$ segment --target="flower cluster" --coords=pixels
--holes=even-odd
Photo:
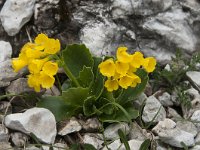
[[[55,81],[54,75],[57,73],[58,69],[58,64],[52,60],[51,59],[51,55],[55,54],[60,51],[60,43],[58,39],[53,39],[49,38],[44,34],[40,34],[35,38],[34,43],[27,42],[22,48],[18,58],[13,58],[12,62],[12,66],[15,72],[17,72],[23,68],[27,66],[30,73],[28,76],[28,84],[29,86],[34,88],[36,90],[35,91],[39,92],[41,87],[45,88],[49,88],[52,87]]]
[[[149,73],[154,71],[156,65],[156,61],[155,58],[151,57],[144,58],[143,54],[140,52],[136,52],[133,54],[131,54],[127,53],[127,47],[119,47],[116,54],[117,58],[117,60],[115,61],[111,58],[108,59],[99,64],[98,68],[99,67],[101,74],[107,77],[107,79],[104,86],[108,89],[107,90],[111,92],[118,89],[120,87],[126,89],[129,87],[136,87],[137,84],[141,83],[141,81],[140,77],[135,74],[138,68],[142,67]]]

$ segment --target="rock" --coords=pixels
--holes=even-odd
[[[120,139],[116,140],[110,144],[109,145],[108,144],[106,148],[106,146],[102,149],[104,150],[108,150],[107,147],[112,150],[119,150],[117,149],[122,148],[122,144],[120,140],[118,140]]]
[[[42,149],[35,146],[29,146],[25,148],[27,149],[25,150],[40,150]]]
[[[86,120],[86,122],[82,120],[79,120],[79,122],[80,122],[82,126],[85,131],[90,132],[99,131],[97,130],[101,129],[102,125],[101,124],[97,118],[90,118]]]
[[[200,145],[196,145],[190,149],[188,150],[200,150]]]
[[[30,109],[29,109],[23,113],[19,113],[7,115],[5,118],[5,123],[6,127],[7,127],[14,130],[20,131],[27,134],[33,133],[40,141],[50,144],[54,143],[54,142],[56,135],[56,122],[55,118],[51,112],[47,109],[43,108],[32,108]]]
[[[9,42],[1,41],[0,42],[0,54],[1,52],[0,59],[0,63],[5,61],[11,59],[12,52],[12,48]]]
[[[166,117],[166,112],[162,105],[160,103],[154,96],[151,96],[147,98],[146,103],[144,107],[142,117],[143,121],[147,123],[152,121],[155,122],[154,123],[165,119]],[[153,120],[154,116],[156,118]]]
[[[200,86],[200,80],[199,75],[200,77],[200,72],[196,71],[188,71],[187,73],[186,71],[186,76],[195,84],[198,86]]]
[[[11,82],[11,83],[6,89],[6,90],[8,93],[17,94],[21,94],[27,92],[33,92],[34,90],[28,86],[27,79],[28,78],[20,78],[18,79],[17,79]]]
[[[185,1],[181,2],[181,5],[185,7],[190,9],[193,13],[198,14],[200,13],[200,3],[196,0],[183,0]]]
[[[30,19],[33,13],[34,6],[35,4],[35,0],[19,0],[21,1],[13,0],[7,0],[4,4],[3,8],[1,9],[0,16],[1,21],[3,26],[5,30],[8,34],[9,36],[13,36],[17,34],[25,23],[27,23]]]
[[[199,122],[200,120],[200,110],[196,110],[191,117],[191,120],[195,122]],[[200,128],[200,123],[195,123],[195,124],[198,128],[199,130]]]
[[[189,121],[177,121],[176,126],[182,130],[187,132],[193,134],[194,138],[196,136],[198,132],[196,126],[194,125],[195,124]]]
[[[195,138],[195,142],[196,144],[200,143],[200,132],[198,132]]]
[[[106,128],[104,131],[104,135],[106,139],[110,139],[111,140],[119,138],[118,131],[120,128],[125,134],[126,135],[129,133],[130,129],[127,123],[125,123],[121,122],[123,123],[118,123],[112,124],[107,127]]]
[[[150,31],[155,34],[156,33],[160,35],[166,39],[171,43],[176,45],[176,47],[178,47],[184,50],[189,53],[191,53],[195,51],[196,49],[197,39],[193,32],[191,27],[189,25],[186,20],[189,16],[189,14],[183,12],[182,9],[176,8],[170,11],[162,13],[160,13],[156,16],[155,17],[151,17],[145,21],[144,25],[143,23],[143,28],[146,30]]]
[[[1,124],[0,125],[0,143],[3,142],[8,142],[10,136],[8,132],[8,129],[4,126]]]
[[[181,148],[184,146],[180,143],[183,142],[184,142],[186,146],[188,146],[189,147],[194,145],[194,135],[190,133],[184,131],[176,127],[176,123],[173,121],[169,119],[165,119],[164,121],[159,121],[159,123],[151,130],[154,132],[157,134],[158,134],[159,138],[162,142],[166,143],[172,146]]]
[[[133,140],[128,141],[129,147],[130,145],[131,150],[140,150],[140,148],[142,144],[144,141],[141,141],[133,139]],[[123,150],[126,150],[125,146],[123,146]]]
[[[20,147],[21,147],[25,146],[28,141],[29,137],[26,135],[20,132],[13,132],[15,133],[11,133],[11,139],[15,146]]]
[[[8,142],[0,142],[0,149],[3,150],[13,150],[15,148],[12,148],[11,144]]]
[[[103,147],[102,145],[104,142],[102,138],[102,135],[101,134],[97,135],[99,134],[94,134],[86,133],[83,137],[83,143],[86,144],[86,143],[89,144],[93,145],[97,150],[98,150]]]
[[[9,114],[13,113],[12,112],[12,107],[10,103],[11,102],[4,101],[0,101],[0,114],[6,114],[4,113]]]
[[[166,107],[174,105],[173,104],[173,102],[171,100],[171,96],[168,92],[164,92],[164,93],[161,94],[163,95],[158,96],[158,99],[162,105]]]
[[[129,139],[132,139],[130,140],[134,139],[142,141],[146,140],[150,135],[148,134],[146,130],[141,128],[137,123],[133,122],[134,123],[131,123],[130,127],[130,131],[128,135]]]
[[[58,88],[54,85],[50,88],[52,89],[47,89],[43,95],[44,96],[59,96],[60,94],[60,92]]]
[[[142,106],[143,103],[144,105],[145,100],[146,102],[147,97],[145,93],[141,93],[137,98],[138,99],[134,100],[133,104],[134,102],[134,107],[138,108]]]
[[[62,127],[59,129],[58,134],[62,136],[66,135],[71,133],[80,131],[82,128],[82,127],[79,122],[78,122],[76,118],[71,118],[71,119],[64,122],[62,122]]]
[[[57,146],[52,149],[57,150],[69,149],[69,148],[66,144],[60,143],[55,143],[54,146]],[[57,148],[58,147],[60,148]]]
[[[172,108],[168,107],[167,111],[168,113],[167,114],[167,118],[169,118],[175,121],[182,119],[182,118],[177,112],[177,111]]]

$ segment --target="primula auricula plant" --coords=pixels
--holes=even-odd
[[[60,52],[60,40],[48,38],[45,34],[40,34],[35,38],[34,43],[28,43],[23,46],[18,58],[13,59],[12,64],[15,72],[17,72],[21,69],[27,66],[30,74],[28,76],[28,85],[34,88],[36,92],[40,91],[41,87],[47,89],[53,87],[55,80],[54,75],[56,75],[59,67],[63,68],[68,78],[60,88],[62,90],[61,96],[46,96],[41,98],[37,104],[37,106],[46,108],[52,111],[58,121],[82,113],[87,117],[92,116],[97,116],[102,122],[129,121],[138,117],[139,113],[133,106],[133,102],[144,90],[148,81],[148,73],[152,72],[155,69],[156,61],[153,57],[149,57],[145,58],[141,52],[136,52],[133,54],[129,54],[126,47],[118,47],[116,54],[116,58],[106,56],[104,60],[101,58],[92,56],[88,48],[82,44],[75,44],[69,45]]]

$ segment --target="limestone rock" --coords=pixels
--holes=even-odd
[[[11,139],[15,146],[20,147],[21,147],[25,146],[28,141],[29,137],[26,135],[20,132],[15,132],[11,134]]]
[[[83,143],[91,144],[92,145],[98,150],[103,147],[102,145],[104,142],[102,138],[102,135],[100,134],[94,134],[86,133],[83,137]]]
[[[173,102],[171,100],[171,96],[168,92],[164,92],[164,93],[161,94],[163,95],[158,96],[158,99],[163,106],[167,107],[168,106],[172,106],[173,104]]]
[[[12,48],[9,42],[1,41],[0,42],[0,54],[1,52],[0,59],[0,63],[9,59],[11,59],[12,52]]]
[[[151,96],[147,98],[146,103],[143,110],[142,118],[144,122],[152,122],[150,121],[157,122],[163,120],[166,118],[166,112],[162,105],[160,103],[154,96]],[[154,121],[153,118],[155,117]]]
[[[196,110],[191,117],[191,120],[195,122],[199,122],[200,120],[200,110]],[[198,128],[199,130],[200,128],[200,123],[195,123],[195,124]]]
[[[56,136],[56,121],[54,116],[48,109],[40,108],[32,108],[30,109],[29,109],[23,113],[19,113],[7,115],[5,118],[5,123],[6,127],[7,127],[14,130],[20,131],[27,134],[33,133],[37,138],[43,142],[51,144],[52,142],[53,144]]]
[[[193,134],[194,137],[197,135],[198,131],[195,125],[193,125],[195,124],[189,121],[177,121],[176,126],[182,130],[187,132]]]
[[[187,77],[195,84],[200,87],[200,80],[199,75],[200,77],[200,72],[196,71],[190,71],[186,72]]]
[[[17,34],[25,23],[27,23],[30,19],[33,13],[34,6],[35,4],[35,0],[19,0],[21,1],[15,0],[7,0],[4,4],[4,5],[0,13],[0,18],[3,26],[5,30],[8,34],[9,36],[13,36]]]
[[[0,125],[0,143],[3,142],[8,142],[10,136],[8,132],[8,129],[1,124]]]
[[[97,118],[90,118],[85,121],[81,120],[78,121],[81,123],[81,124],[83,128],[83,130],[85,130],[87,132],[92,132],[97,131],[103,126],[101,124]]]

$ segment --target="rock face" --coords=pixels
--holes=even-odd
[[[164,108],[161,104],[154,96],[151,96],[147,98],[145,106],[143,110],[142,118],[144,122],[148,122],[146,123],[153,121],[153,122],[157,122],[165,119],[166,117],[166,112]]]
[[[200,80],[199,75],[200,77],[200,72],[196,71],[188,71],[186,74],[189,79],[195,84],[199,86],[200,86]]]
[[[5,123],[6,127],[7,127],[14,130],[20,131],[27,134],[33,133],[37,138],[43,142],[51,144],[54,143],[55,137],[57,132],[56,129],[56,123],[55,118],[52,113],[48,110],[43,108],[32,108],[23,113],[19,113],[7,115],[5,118]]]
[[[20,30],[23,25],[29,21],[33,13],[33,9],[35,4],[35,0],[19,0],[21,1],[13,0],[7,0],[4,5],[0,13],[0,16],[2,24],[5,30],[8,34],[9,36],[13,36],[17,34]]]

